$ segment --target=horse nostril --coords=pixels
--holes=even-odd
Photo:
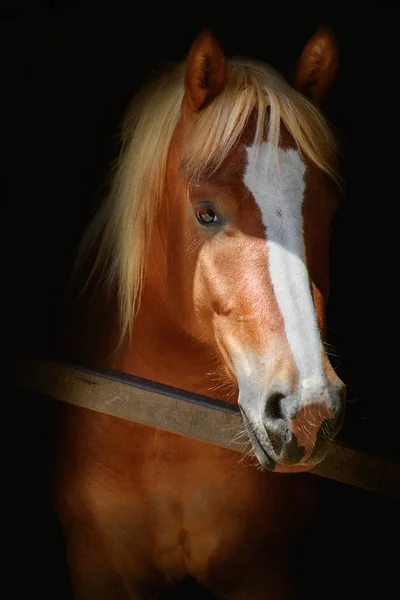
[[[268,399],[266,405],[266,416],[272,420],[277,420],[285,418],[284,412],[283,411],[282,402],[285,396],[279,392],[274,392]]]

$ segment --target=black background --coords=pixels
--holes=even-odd
[[[340,374],[349,387],[349,416],[342,436],[383,456],[399,456],[400,405],[398,375],[398,224],[399,186],[398,182],[399,56],[397,40],[400,34],[399,17],[395,2],[363,5],[312,3],[264,3],[187,3],[183,9],[127,3],[92,4],[84,2],[15,3],[1,8],[3,173],[2,232],[2,339],[4,350],[25,349],[51,354],[57,343],[59,306],[75,246],[94,209],[107,190],[107,175],[118,150],[119,125],[129,100],[155,69],[185,57],[193,38],[205,24],[213,29],[227,55],[243,54],[272,64],[289,74],[306,41],[322,22],[334,26],[341,52],[339,74],[330,98],[329,115],[342,143],[346,197],[336,219],[332,243],[332,293],[329,309],[329,333],[340,360],[334,361]],[[321,545],[318,584],[323,595],[355,593],[359,597],[375,584],[388,592],[395,583],[393,552],[387,545],[394,541],[400,512],[392,502],[328,482],[320,482],[324,501],[321,507],[322,524],[312,544]],[[65,577],[61,538],[51,518],[35,495],[43,474],[34,472],[38,464],[45,464],[46,452],[39,432],[46,415],[21,398],[17,412],[16,398],[4,392],[7,418],[6,433],[18,441],[9,461],[15,531],[10,551],[11,563],[29,576],[19,579],[13,598],[26,597],[26,590],[42,589],[41,598],[63,598]]]

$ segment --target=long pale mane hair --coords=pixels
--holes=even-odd
[[[152,81],[135,97],[128,110],[123,123],[121,151],[113,178],[111,191],[88,227],[78,250],[78,257],[74,272],[80,267],[89,254],[96,252],[89,279],[95,277],[117,292],[120,321],[120,340],[130,331],[139,306],[152,227],[163,200],[167,159],[173,134],[180,118],[184,89],[185,62]],[[193,118],[193,125],[183,151],[186,175],[196,178],[218,169],[242,134],[251,115],[256,114],[256,143],[260,141],[267,127],[269,140],[278,148],[281,120],[294,139],[299,150],[334,181],[339,182],[337,163],[338,157],[336,141],[324,117],[306,98],[294,90],[278,72],[268,65],[244,59],[234,59],[227,63],[227,79],[223,90],[210,105]]]

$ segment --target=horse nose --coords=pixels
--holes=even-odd
[[[287,464],[295,464],[310,457],[314,450],[319,449],[337,434],[343,422],[343,418],[346,392],[344,384],[340,380],[337,384],[328,390],[325,386],[322,390],[314,390],[312,395],[299,391],[293,392],[286,389],[282,386],[278,389],[275,385],[266,396],[265,405],[262,421],[277,462]]]

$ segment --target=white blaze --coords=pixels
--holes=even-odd
[[[258,204],[266,231],[266,243],[268,248],[270,276],[276,299],[282,315],[287,339],[299,372],[303,404],[314,388],[325,389],[326,397],[329,402],[322,362],[322,347],[306,264],[303,230],[302,208],[305,188],[304,177],[306,169],[297,151],[290,149],[277,149],[268,142],[255,146],[247,147],[248,162],[244,176],[244,182]]]

